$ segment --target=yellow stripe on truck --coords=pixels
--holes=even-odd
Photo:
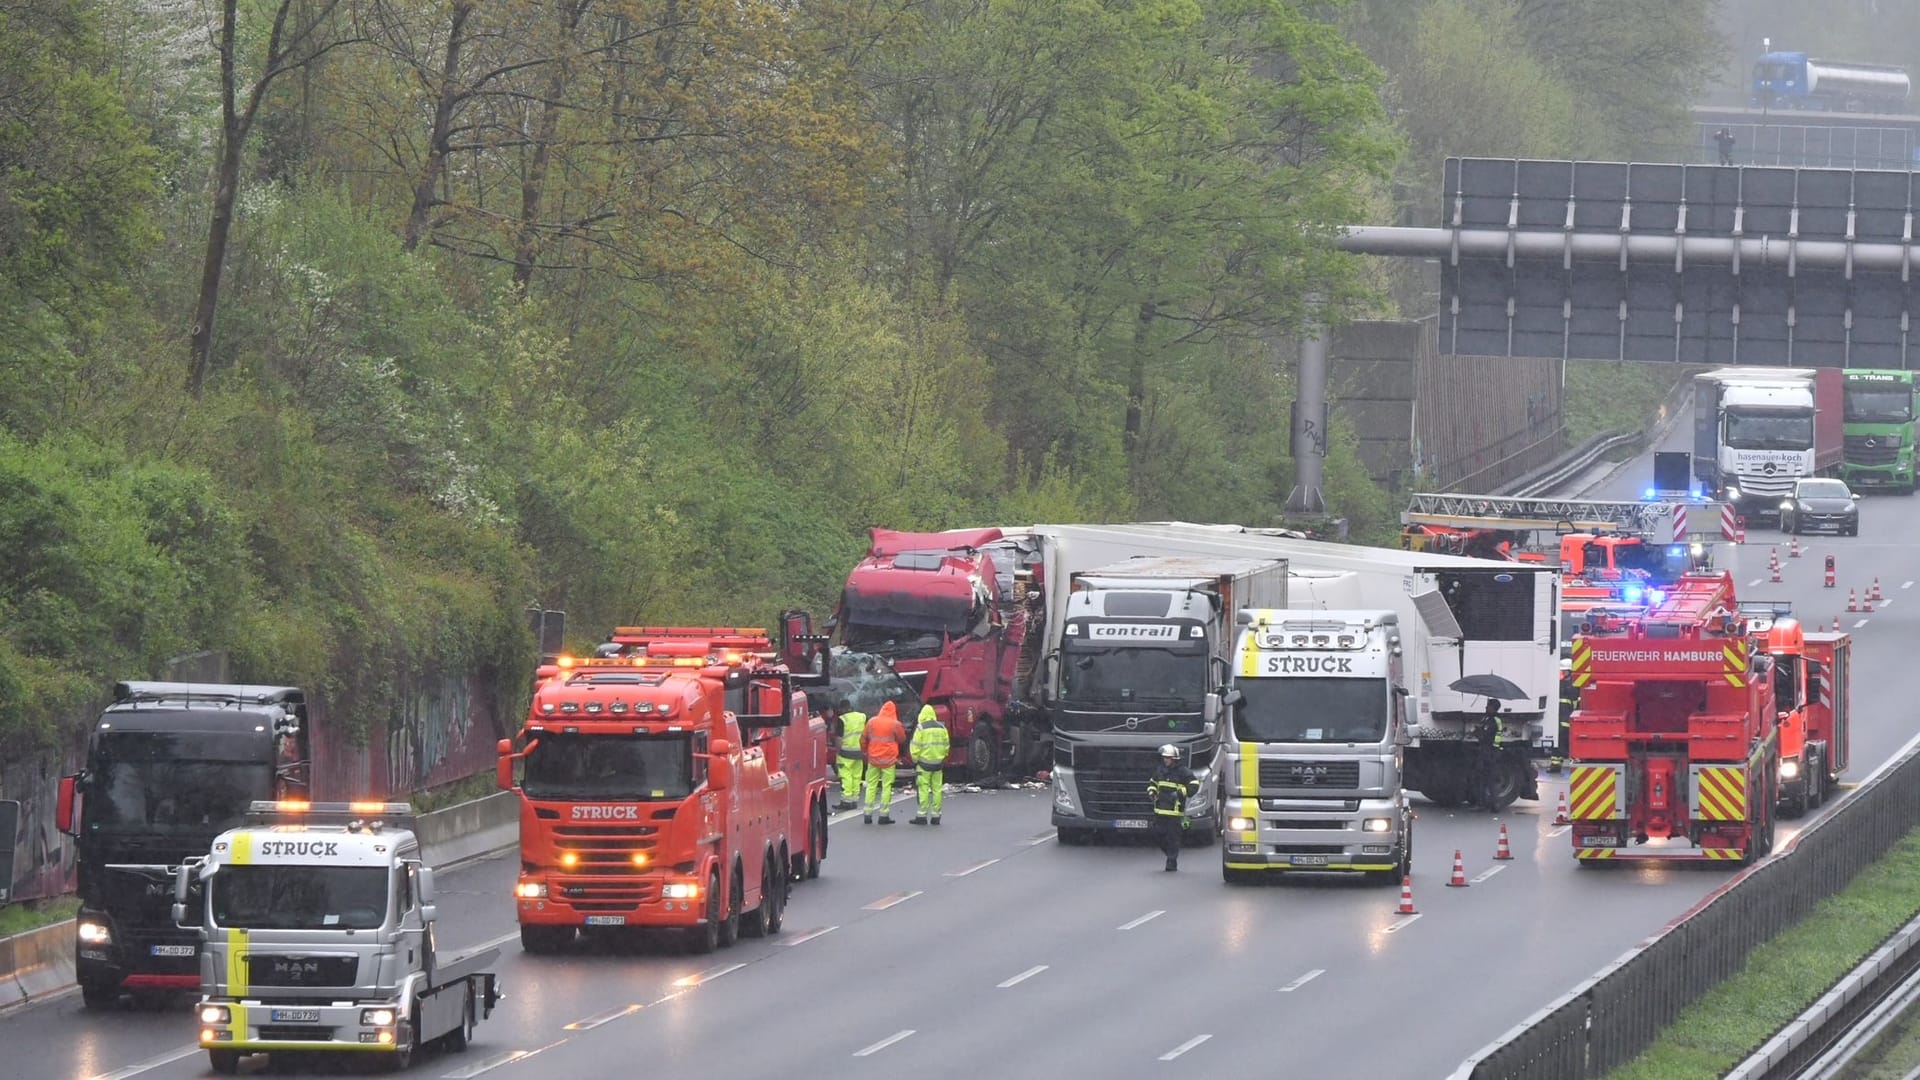
[[[229,997],[238,998],[246,996],[250,989],[248,972],[245,954],[249,947],[247,930],[235,928],[227,930],[226,981]]]
[[[1239,744],[1239,793],[1251,799],[1257,799],[1259,787],[1259,775],[1258,744],[1243,742]]]

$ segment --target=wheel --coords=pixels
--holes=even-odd
[[[1807,783],[1809,791],[1809,806],[1816,809],[1823,805],[1826,799],[1827,779],[1825,764],[1817,750],[1810,749],[1807,756]]]
[[[740,925],[740,933],[746,937],[759,938],[767,936],[772,907],[776,893],[775,881],[781,876],[774,869],[773,857],[769,856],[762,870],[761,894],[759,902],[753,910],[742,915]],[[745,888],[743,882],[740,887],[743,897]]]
[[[985,724],[977,723],[969,745],[968,769],[973,783],[984,784],[999,778],[993,743],[990,734],[991,729]]]
[[[739,939],[744,901],[744,891],[743,872],[741,867],[736,866],[731,876],[732,880],[727,892],[726,910],[719,925],[719,944],[723,947],[729,947]]]
[[[215,1049],[208,1050],[209,1065],[213,1072],[222,1075],[233,1075],[237,1073],[241,1055],[238,1051]]]
[[[403,1025],[404,1033],[387,1061],[388,1071],[401,1072],[410,1068],[419,1045],[418,1030],[410,1025]]]
[[[1518,765],[1503,754],[1480,776],[1476,804],[1496,813],[1506,808],[1519,798],[1525,788],[1525,779]]]
[[[475,1026],[473,995],[470,988],[465,997],[462,1022],[452,1031],[443,1036],[442,1041],[444,1048],[449,1052],[464,1052],[470,1045]]]
[[[767,931],[768,935],[777,934],[782,930],[785,910],[790,897],[791,885],[789,880],[783,877],[775,882],[774,900],[768,916]]]
[[[1092,831],[1086,828],[1062,826],[1056,828],[1058,842],[1064,846],[1086,846],[1092,838]]]
[[[826,802],[824,796],[816,805],[813,824],[810,833],[805,877],[810,880],[818,878],[827,852],[830,832]]]
[[[1807,813],[1810,806],[1810,799],[1807,788],[1812,782],[1810,776],[1802,785],[1798,793],[1787,798],[1784,808],[1784,816],[1790,820],[1801,818]]]
[[[719,875],[715,870],[709,876],[706,893],[706,910],[704,922],[687,930],[689,950],[697,954],[710,954],[720,946],[720,931],[722,918]]]
[[[521,947],[524,952],[537,955],[556,953],[566,946],[572,939],[572,928],[541,925],[522,924],[520,928]]]
[[[1222,869],[1222,876],[1225,883],[1232,885],[1243,885],[1256,883],[1260,872],[1229,868],[1223,862]]]
[[[81,981],[80,987],[85,1008],[92,1010],[102,1010],[117,1006],[119,998],[119,990],[116,984],[103,983],[91,981]]]

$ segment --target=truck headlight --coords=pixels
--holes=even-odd
[[[1257,829],[1257,819],[1243,816],[1229,818],[1225,827],[1230,831],[1251,831]]]
[[[1740,498],[1740,492],[1737,486],[1733,485],[1727,485],[1725,489],[1725,493],[1727,501],[1738,501]]]
[[[1800,774],[1800,765],[1797,760],[1787,759],[1781,762],[1779,769],[1780,779],[1789,780],[1797,779]]]
[[[1053,805],[1055,810],[1068,815],[1077,815],[1078,811],[1069,776],[1062,776],[1062,772],[1056,769],[1051,778],[1053,790]]]
[[[517,885],[515,891],[516,896],[523,899],[545,899],[548,895],[548,888],[546,884],[541,882],[522,882]]]
[[[230,1011],[228,1007],[217,1005],[203,1005],[199,1011],[199,1018],[201,1023],[207,1025],[224,1025],[230,1021]]]
[[[395,1010],[391,1008],[371,1008],[362,1010],[361,1019],[362,1026],[385,1027],[393,1025],[396,1018]]]
[[[696,899],[699,894],[699,884],[692,882],[674,882],[664,885],[662,892],[663,899]]]
[[[111,944],[112,939],[110,929],[103,923],[92,921],[78,922],[77,930],[78,938],[81,943],[91,945],[104,945]]]
[[[1783,500],[1779,505],[1779,509],[1786,511],[1790,511],[1795,509],[1795,503],[1791,500]]]
[[[1363,832],[1382,833],[1390,832],[1392,828],[1392,818],[1368,818],[1363,820]]]

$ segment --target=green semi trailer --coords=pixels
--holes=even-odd
[[[1916,431],[1913,371],[1848,369],[1844,373],[1844,450],[1843,477],[1852,489],[1889,488],[1912,494],[1916,485],[1914,447]]]

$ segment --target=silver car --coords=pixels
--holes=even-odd
[[[1858,536],[1859,515],[1856,497],[1842,480],[1821,478],[1803,478],[1797,480],[1787,499],[1780,504],[1781,530],[1793,534],[1829,530],[1839,535]]]

